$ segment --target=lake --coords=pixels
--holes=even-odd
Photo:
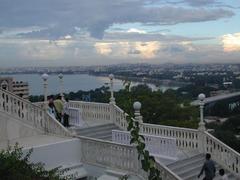
[[[94,76],[86,74],[65,74],[63,78],[64,90],[65,93],[73,92],[77,92],[79,90],[87,91],[96,89],[104,85],[107,86],[106,82],[107,83],[109,83],[109,77]],[[43,94],[43,81],[40,74],[12,74],[10,75],[0,75],[0,76],[7,77],[5,76],[12,77],[18,81],[25,81],[29,83],[30,96],[31,95],[38,95]],[[51,74],[50,76],[49,74],[48,85],[48,94],[55,94],[59,93],[60,86],[59,79],[57,74]],[[114,79],[114,91],[117,91],[123,88],[123,81],[118,79]],[[165,91],[168,89],[176,89],[179,87],[174,87],[164,86],[156,87],[156,86],[152,84],[148,84],[153,90],[162,89],[160,90]],[[137,85],[139,83],[134,81],[133,85]]]

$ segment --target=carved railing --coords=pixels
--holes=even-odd
[[[133,146],[125,145],[111,142],[107,142],[102,140],[84,137],[79,136],[79,137],[81,141],[81,161],[88,164],[106,167],[113,169],[122,170],[139,176],[144,179],[147,179],[147,174],[143,171],[141,167],[141,163],[138,159],[138,154],[136,148]],[[181,178],[176,175],[169,170],[166,166],[161,164],[157,162],[157,167],[160,171],[161,173],[162,179],[167,180],[181,180]]]
[[[113,121],[120,129],[127,130],[128,124],[126,120],[126,119],[128,115],[127,113],[126,113],[120,108],[116,105],[112,105],[111,108],[112,108],[113,120]]]
[[[41,130],[46,133],[57,134],[55,135],[66,136],[70,136],[70,132],[61,125],[58,121],[54,119],[46,112],[41,108],[24,99],[21,98],[10,92],[0,89],[0,111],[4,112],[8,114],[12,117],[21,121],[39,130]]]
[[[176,144],[179,149],[190,150],[197,150],[199,147],[199,131],[195,129],[183,128],[168,126],[159,125],[146,123],[139,123],[140,131],[141,133],[165,137],[175,138],[176,140]],[[115,104],[114,109],[114,123],[120,128],[126,130],[128,125],[127,121],[126,119],[128,115],[121,109],[117,106]]]
[[[240,177],[240,154],[233,149],[228,146],[213,136],[207,132],[205,132],[204,144],[205,152],[206,152],[210,153],[213,159],[219,164],[229,171],[235,175],[235,176]]]
[[[182,178],[180,177],[169,169],[169,168],[162,163],[160,161],[156,160],[156,167],[160,172],[161,176],[163,180],[182,180]]]
[[[146,148],[151,154],[157,157],[162,157],[176,160],[177,158],[177,154],[176,139],[174,138],[158,136],[146,134],[140,134],[143,135],[145,140]],[[126,131],[112,130],[112,141],[115,142],[122,144],[129,145],[130,145],[131,136],[130,132]]]
[[[199,131],[194,129],[183,128],[167,126],[152,124],[145,123],[141,123],[139,124],[140,128],[140,132],[146,134],[150,134],[158,136],[168,137],[175,138],[176,140],[176,144],[179,149],[188,150],[197,150],[199,147]]]
[[[82,126],[84,124],[81,116],[81,110],[78,108],[69,108],[69,125],[78,126]]]
[[[82,114],[80,114],[84,121],[93,120],[105,120],[110,121],[111,117],[110,116],[110,105],[106,103],[95,103],[91,102],[75,101],[70,101],[69,103],[69,107],[74,108],[78,108],[82,111],[79,112]]]

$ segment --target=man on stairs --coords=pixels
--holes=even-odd
[[[204,176],[203,180],[213,180],[213,179],[215,176],[216,170],[214,162],[211,160],[211,156],[208,152],[206,155],[206,161],[205,161],[200,173],[198,176],[199,179],[200,177],[203,173],[204,170],[205,173],[205,178]]]

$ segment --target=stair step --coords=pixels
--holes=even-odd
[[[112,136],[110,135],[105,135],[107,136],[103,136],[98,139],[106,140],[111,141],[112,141]]]
[[[200,160],[204,159],[204,155],[203,154],[199,154],[197,155],[196,155],[192,157],[188,158],[175,162],[168,165],[168,168],[172,169],[176,168],[180,166],[185,166],[183,165],[187,164],[197,161],[195,160]]]
[[[183,171],[181,170],[189,169],[193,167],[198,166],[200,163],[202,166],[205,160],[203,159],[198,160],[200,159],[196,159],[195,161],[184,164],[173,169],[170,169],[173,171],[177,174],[179,174]]]
[[[204,164],[199,164],[197,165],[192,167],[188,169],[182,169],[184,170],[180,173],[178,175],[184,179],[185,179],[191,175],[196,174],[198,175],[200,172],[203,165]]]
[[[93,127],[79,128],[75,129],[76,132],[83,132],[81,133],[92,131],[104,129],[110,127],[108,128],[112,127],[113,128],[118,127],[116,125],[112,124],[103,124],[105,125],[91,126]]]
[[[100,133],[101,135],[101,132],[106,132],[110,134],[112,134],[112,130],[117,128],[109,127],[104,128],[106,129],[96,130],[92,131],[92,130],[88,132],[75,132],[79,135],[89,136],[93,136],[96,135]]]
[[[107,136],[110,136],[111,134],[111,132],[103,131],[99,131],[101,132],[96,132],[95,134],[87,135],[89,137],[95,138],[99,138]]]

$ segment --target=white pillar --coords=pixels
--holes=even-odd
[[[138,102],[134,102],[133,107],[135,111],[134,113],[135,119],[139,122],[143,122],[142,117],[140,111],[141,107],[141,103],[137,101]]]
[[[62,100],[64,100],[63,87],[63,75],[61,72],[58,76],[60,83],[60,95]]]
[[[204,117],[204,100],[206,96],[204,95],[206,94],[201,94],[203,93],[199,94],[198,98],[200,102],[199,101],[200,113],[200,120],[198,129],[201,131],[205,131],[206,130],[205,126]]]
[[[48,107],[47,96],[47,88],[48,82],[47,81],[49,76],[47,75],[49,74],[44,73],[42,76],[43,81],[44,93],[44,108],[46,111]]]
[[[110,100],[110,104],[116,104],[115,101],[113,87],[113,83],[114,75],[112,74],[109,75],[110,83],[110,89],[111,95]]]

